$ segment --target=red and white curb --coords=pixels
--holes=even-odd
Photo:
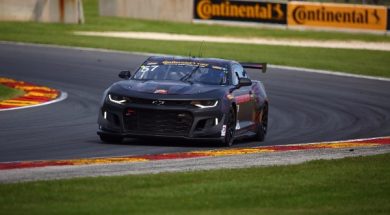
[[[45,86],[41,86],[26,82],[22,81],[18,81],[13,79],[0,77],[0,84],[11,88],[18,89],[24,91],[23,95],[18,97],[0,101],[0,111],[20,109],[45,105],[61,101],[67,98],[67,93],[54,89]]]
[[[268,146],[264,146],[249,148],[236,148],[216,150],[197,151],[178,153],[171,153],[151,155],[132,156],[112,157],[92,158],[65,160],[53,160],[33,161],[11,162],[4,162],[0,163],[0,170],[26,169],[42,167],[63,166],[79,166],[99,164],[136,163],[154,161],[196,158],[217,157],[250,154],[271,153],[278,152],[301,151],[324,149],[335,149],[358,148],[371,148],[383,146],[390,146],[390,136],[388,137],[384,137],[350,140],[342,141],[326,142],[302,144]]]

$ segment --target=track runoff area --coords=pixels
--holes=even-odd
[[[229,156],[251,154],[256,154],[280,152],[302,151],[307,150],[332,149],[346,149],[353,151],[357,148],[363,148],[380,147],[390,145],[390,137],[382,137],[378,138],[375,138],[352,140],[328,142],[301,144],[269,146],[246,148],[240,148],[216,150],[197,151],[178,153],[171,153],[151,155],[133,156],[111,157],[81,159],[65,160],[34,161],[14,162],[10,162],[0,163],[0,170],[19,169],[56,166],[74,166],[96,164],[123,163],[146,162],[158,160],[185,159],[191,158],[212,157]]]
[[[290,159],[285,162],[280,164],[298,163],[310,160],[319,159],[329,159],[353,156],[358,156],[366,154],[377,154],[390,152],[390,137],[375,138],[315,143],[286,145],[265,146],[246,148],[220,149],[216,150],[196,151],[177,153],[166,153],[149,155],[131,156],[105,157],[78,159],[56,160],[48,160],[13,162],[0,162],[0,182],[10,182],[51,179],[88,176],[107,175],[106,171],[81,172],[76,170],[74,174],[58,174],[62,171],[68,171],[72,167],[84,167],[96,169],[97,165],[108,167],[106,165],[117,166],[114,172],[109,173],[115,175],[141,173],[147,173],[172,171],[172,168],[161,164],[161,162],[168,161],[191,163],[191,169],[187,166],[183,167],[179,165],[174,171],[179,171],[203,169],[226,168],[232,168],[245,167],[255,165],[275,165],[274,161],[270,163],[260,161],[265,157],[275,160],[280,159],[281,153],[288,153]],[[9,110],[32,107],[48,104],[54,101],[58,101],[61,96],[61,92],[57,90],[46,87],[7,78],[0,78],[0,83],[9,87],[22,90],[26,93],[19,97],[1,101],[0,104],[0,110]],[[196,167],[199,160],[218,157],[232,159],[248,160],[239,165],[236,163],[220,166],[202,166]],[[301,156],[306,154],[308,159],[294,159],[294,156]],[[155,164],[159,164],[160,168],[144,168]],[[334,156],[324,153],[331,149]],[[129,171],[128,167],[135,166],[134,171]],[[333,152],[337,150],[343,154]],[[43,172],[46,174],[39,174]]]
[[[319,159],[333,159],[346,157],[386,153],[390,152],[390,137],[380,137],[376,138],[303,144],[283,145],[277,143],[267,146],[244,146],[239,148],[204,150],[189,150],[185,152],[163,153],[159,153],[132,155],[103,156],[98,158],[66,159],[2,162],[0,164],[0,182],[6,183],[10,182],[78,177],[105,175],[137,174],[208,169],[225,168],[237,168],[253,166],[272,165],[281,165],[292,164]],[[47,93],[52,101],[61,97],[59,91],[41,86],[36,86],[32,87],[24,82],[8,79],[2,79],[4,83],[8,83],[7,86],[22,87],[28,94],[28,90],[41,90],[41,91],[29,94],[35,96]],[[70,53],[74,55],[73,49],[38,47],[32,48],[36,51],[47,52],[51,52]],[[109,59],[114,56],[118,60],[118,53],[99,52],[102,58]],[[89,53],[79,53],[77,59],[84,58],[84,54],[89,58],[91,50],[85,50]],[[100,71],[94,67],[93,74],[98,75]],[[129,57],[127,53],[123,60],[126,63]],[[105,73],[101,73],[101,75],[112,75]],[[12,45],[11,50],[16,48]],[[96,49],[92,52],[97,54]],[[73,74],[69,73],[66,77]],[[99,84],[98,89],[102,88]],[[44,109],[50,109],[50,106]]]
[[[342,141],[302,144],[284,145],[229,149],[198,151],[137,156],[108,157],[66,160],[28,161],[20,162],[6,162],[0,163],[0,183],[13,183],[25,181],[64,179],[70,178],[138,174],[146,174],[166,172],[176,172],[202,170],[242,168],[257,166],[268,166],[297,164],[313,160],[324,159],[324,160],[337,159],[348,157],[373,155],[377,154],[390,153],[390,137],[382,137],[380,138],[374,138]]]

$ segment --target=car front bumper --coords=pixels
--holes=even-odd
[[[159,105],[131,104],[124,105],[120,104],[115,104],[106,101],[100,109],[98,119],[99,129],[97,133],[100,135],[110,135],[126,137],[158,137],[177,138],[207,140],[219,140],[223,138],[224,134],[224,124],[226,115],[219,106],[210,108],[184,107]]]

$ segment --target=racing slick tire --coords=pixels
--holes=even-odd
[[[264,141],[266,136],[268,123],[268,107],[266,106],[262,109],[261,116],[258,123],[256,127],[256,134],[254,138],[256,141],[260,141],[260,142]]]
[[[121,143],[123,141],[123,137],[110,135],[104,134],[99,134],[101,141],[105,143]]]
[[[236,124],[236,116],[235,112],[233,108],[231,108],[227,116],[225,126],[226,124],[226,128],[225,135],[222,140],[222,146],[227,147],[229,147],[233,145],[235,132]]]

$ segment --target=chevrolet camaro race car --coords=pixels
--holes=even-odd
[[[224,146],[231,146],[236,138],[243,137],[251,137],[262,142],[266,136],[268,120],[268,100],[263,84],[259,81],[250,79],[245,69],[248,68],[266,70],[266,64],[240,63],[235,61],[210,58],[178,57],[159,57],[149,57],[137,70],[133,75],[128,71],[119,72],[119,77],[125,80],[114,83],[104,93],[98,118],[99,129],[97,133],[103,142],[120,142],[126,137],[161,137],[195,139],[214,140],[219,142]]]

